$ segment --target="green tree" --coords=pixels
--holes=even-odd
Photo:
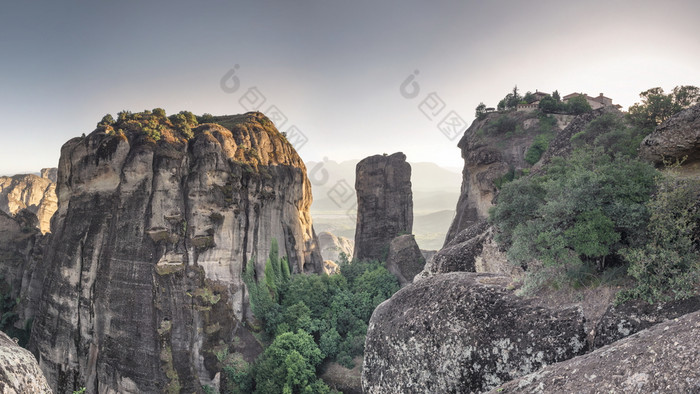
[[[571,113],[576,115],[591,112],[592,108],[586,99],[583,95],[578,95],[568,100],[568,111]]]
[[[620,301],[631,298],[641,298],[650,303],[675,299],[683,299],[697,294],[700,277],[700,254],[698,250],[698,237],[697,226],[700,215],[698,200],[700,193],[700,181],[681,177],[671,173],[659,178],[657,192],[647,205],[651,214],[648,226],[648,238],[643,246],[624,250],[623,255],[630,264],[628,273],[636,280],[636,285],[631,289],[620,293],[617,297]]]
[[[486,106],[483,102],[480,102],[480,103],[476,108],[475,116],[480,120],[484,119],[486,115],[486,110],[485,112]]]

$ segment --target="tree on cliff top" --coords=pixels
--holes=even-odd
[[[693,105],[697,104],[700,100],[700,88],[689,85],[684,86],[676,86],[671,93],[665,94],[663,89],[659,87],[653,88],[640,93],[642,99],[641,103],[636,103],[629,108],[629,119],[634,125],[650,131],[655,127],[674,114]]]

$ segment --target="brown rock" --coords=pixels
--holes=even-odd
[[[11,215],[16,215],[21,209],[26,209],[37,216],[38,220],[38,228],[44,233],[49,232],[51,219],[57,208],[57,198],[55,188],[55,182],[47,178],[31,174],[27,175],[17,175],[10,177],[0,177],[0,210]]]
[[[411,166],[406,161],[406,156],[399,152],[388,156],[382,155],[377,155],[366,158],[359,162],[356,167],[356,181],[355,185],[358,201],[355,240],[354,258],[360,260],[376,259],[384,261],[387,256],[389,245],[392,239],[399,235],[412,232],[413,217],[413,207],[411,185]]]

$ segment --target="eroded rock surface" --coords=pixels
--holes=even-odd
[[[700,312],[695,312],[654,326],[648,329],[582,356],[548,366],[539,371],[512,381],[490,392],[493,393],[679,393],[700,393]]]
[[[458,272],[436,275],[408,285],[378,307],[372,315],[366,340],[362,381],[364,393],[464,393],[484,391],[515,378],[535,371],[548,364],[565,360],[584,353],[586,348],[582,311],[578,308],[553,310],[532,306],[528,300],[516,296],[506,289],[509,278],[497,275]]]
[[[0,331],[0,391],[4,394],[37,394],[52,393],[52,392],[33,355],[27,350],[22,348],[4,333]]]
[[[607,345],[657,324],[690,313],[700,310],[700,295],[682,300],[649,304],[641,300],[632,300],[617,306],[611,304],[596,326],[593,347],[598,348]]]
[[[386,266],[389,271],[397,277],[401,286],[404,286],[412,282],[414,277],[422,271],[425,265],[425,260],[421,251],[412,234],[405,234],[395,238],[390,242],[388,256],[386,262]]]
[[[366,158],[359,162],[356,167],[356,181],[355,186],[358,200],[354,255],[354,259],[365,260],[376,259],[382,261],[386,259],[390,241],[398,235],[411,233],[413,222],[413,206],[411,184],[411,167],[403,153],[399,152],[391,155],[377,155]]]
[[[292,146],[261,113],[251,113],[225,118],[228,129],[217,124],[199,125],[190,141],[164,130],[158,143],[138,131],[110,132],[98,129],[86,137],[72,139],[62,147],[57,186],[59,201],[52,242],[45,259],[47,274],[30,344],[50,385],[61,393],[85,387],[92,393],[200,392],[202,384],[213,384],[220,366],[215,354],[225,350],[242,354],[244,359],[251,362],[262,349],[245,324],[250,318],[247,293],[241,276],[248,260],[254,258],[256,275],[261,276],[273,237],[278,240],[280,256],[286,256],[295,272],[320,272],[323,266],[310,216],[311,192],[304,165]]]
[[[489,227],[484,219],[463,230],[434,255],[425,267],[422,277],[441,273],[456,272],[476,272],[476,262],[483,249],[483,244],[487,237],[487,231]]]
[[[664,160],[678,160],[688,157],[684,165],[696,165],[700,160],[700,104],[699,104],[682,111],[674,115],[659,125],[654,132],[647,136],[640,145],[639,154],[641,158],[658,164],[662,164]]]
[[[17,175],[10,177],[0,177],[0,210],[13,216],[23,209],[27,209],[37,216],[40,230],[44,233],[50,232],[50,222],[53,215],[57,209],[57,198],[55,190],[56,184],[49,177],[50,173],[46,172],[46,177],[40,177],[32,174],[24,175]]]

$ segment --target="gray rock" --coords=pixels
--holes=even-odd
[[[687,160],[684,164],[693,164],[700,161],[700,103],[674,115],[662,123],[649,135],[643,140],[640,146],[639,153],[640,157],[644,159],[658,164],[662,164],[664,160],[680,160],[687,156]]]
[[[389,244],[393,238],[401,234],[408,234],[412,233],[413,215],[413,207],[411,185],[411,166],[406,161],[406,156],[401,152],[390,155],[377,155],[366,158],[359,162],[356,167],[356,181],[355,186],[358,200],[357,213],[357,222],[355,236],[355,247],[353,257],[359,260],[368,260],[375,259],[383,261],[387,258]]]
[[[667,320],[674,319],[683,315],[700,310],[700,295],[688,299],[668,302],[660,302],[652,305],[640,300],[633,300],[616,306],[611,304],[596,325],[593,347],[598,348],[612,343],[616,341]]]
[[[40,172],[41,179],[42,178],[49,179],[51,182],[56,183],[57,181],[57,177],[58,169],[56,168],[42,168]]]
[[[412,282],[414,277],[423,270],[425,264],[425,260],[412,234],[406,234],[394,238],[390,243],[388,256],[386,262],[386,266],[389,271],[397,277],[401,286],[404,286]]]
[[[452,272],[476,272],[476,262],[483,249],[483,244],[487,238],[487,231],[489,227],[486,221],[480,221],[462,231],[440,250],[435,254],[428,264],[426,264],[425,271],[427,275]]]
[[[700,393],[700,311],[657,325],[585,355],[548,366],[534,373],[509,382],[490,393],[674,393]]]
[[[257,276],[262,274],[272,238],[278,239],[280,256],[286,256],[294,272],[321,272],[323,267],[310,215],[311,191],[304,164],[293,148],[261,113],[250,113],[221,119],[230,129],[210,123],[197,127],[191,140],[174,138],[166,129],[157,144],[138,131],[108,134],[99,129],[85,137],[72,139],[62,147],[57,186],[59,207],[53,222],[55,231],[44,261],[46,273],[30,344],[51,387],[61,394],[85,386],[88,392],[200,392],[202,384],[214,384],[220,366],[215,353],[226,350],[240,354],[250,363],[262,350],[249,328],[251,319],[247,291],[241,278],[247,262],[253,257]]]
[[[583,314],[580,308],[571,308],[557,311],[531,305],[530,301],[516,296],[506,288],[509,278],[496,275],[457,272],[433,276],[406,286],[376,309],[371,318],[365,344],[365,355],[362,379],[363,390],[367,393],[464,393],[484,391],[510,380],[537,370],[548,364],[569,359],[586,351]]]
[[[7,336],[4,332],[0,332],[0,391],[4,394],[33,394],[52,393],[52,392],[33,355],[29,351],[18,346],[16,342]]]

